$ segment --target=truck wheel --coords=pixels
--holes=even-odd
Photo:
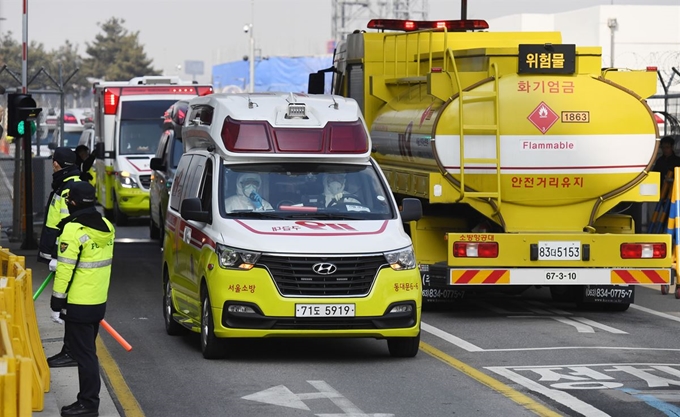
[[[388,338],[387,342],[389,352],[392,357],[415,357],[419,350],[420,337],[420,333],[415,337],[402,337]]]
[[[152,216],[150,216],[149,223],[149,230],[150,238],[156,240],[154,239],[159,239],[160,235],[160,229],[155,223]]]
[[[184,328],[174,320],[173,315],[177,313],[174,307],[172,300],[171,286],[170,285],[167,271],[164,271],[164,290],[163,303],[164,307],[163,311],[166,333],[172,336],[180,335],[184,332]]]
[[[214,323],[210,300],[206,290],[204,289],[202,297],[201,332],[201,348],[204,359],[216,359],[223,358],[225,354],[226,343],[222,340],[216,337],[214,333]]]
[[[121,211],[116,199],[114,197],[114,206],[115,222],[117,226],[126,226],[128,222],[128,216]]]

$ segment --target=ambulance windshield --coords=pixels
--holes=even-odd
[[[122,103],[119,139],[120,143],[120,155],[142,154],[155,154],[163,129],[163,116],[168,107],[173,104],[176,100],[145,100],[141,101],[131,101]]]
[[[388,191],[378,175],[373,165],[327,164],[312,163],[274,163],[276,164],[223,165],[220,191],[221,215],[228,218],[289,219],[328,219],[381,220],[394,218],[396,211],[392,206]]]

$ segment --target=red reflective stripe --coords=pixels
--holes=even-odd
[[[487,283],[490,284],[495,283],[503,276],[506,271],[507,270],[494,270],[487,278],[483,280],[483,283]]]
[[[463,274],[457,281],[456,279],[456,283],[468,283],[476,276],[479,271],[473,270],[468,270],[463,273]]]
[[[653,283],[662,284],[666,284],[666,281],[659,275],[657,271],[653,270],[644,270],[642,271],[652,282]]]
[[[617,270],[616,272],[623,281],[630,284],[639,283],[632,275],[631,273],[625,270]]]

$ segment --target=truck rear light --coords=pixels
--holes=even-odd
[[[620,254],[622,259],[658,259],[666,257],[666,243],[623,243],[620,247]]]
[[[115,115],[117,111],[119,101],[120,93],[121,88],[106,88],[104,91],[104,115]]]
[[[453,253],[454,257],[483,258],[498,258],[498,242],[454,242]]]

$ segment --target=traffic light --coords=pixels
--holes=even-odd
[[[42,109],[36,107],[36,103],[30,94],[8,94],[8,100],[7,105],[8,109],[7,128],[7,135],[14,137],[18,137],[24,135],[26,128],[26,121],[34,121]],[[34,131],[35,127],[31,126],[31,130]]]

